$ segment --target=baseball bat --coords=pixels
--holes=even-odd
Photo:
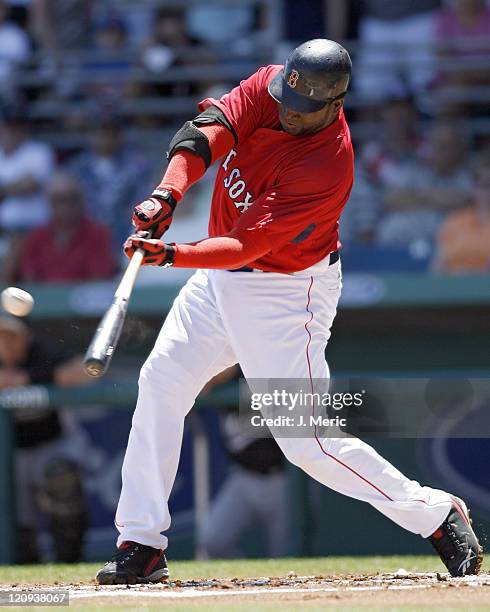
[[[90,377],[99,378],[106,373],[117,345],[125,320],[129,301],[144,255],[144,249],[137,249],[132,257],[120,282],[115,292],[112,303],[101,320],[84,357],[84,370]]]

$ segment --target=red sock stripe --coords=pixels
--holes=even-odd
[[[312,338],[311,333],[308,328],[308,326],[314,318],[314,314],[310,309],[311,295],[311,291],[313,284],[313,277],[310,277],[310,284],[308,290],[308,298],[306,307],[306,311],[310,314],[310,319],[306,322],[304,326],[308,336],[308,340],[306,348],[306,356],[310,381],[311,390],[312,394],[314,392],[311,369],[311,364],[309,354],[309,349]],[[316,440],[322,453],[347,469],[373,488],[390,501],[393,501],[393,499],[371,482],[361,475],[355,470],[328,452],[324,449],[321,442],[318,437],[316,432],[317,430],[315,424],[314,428]],[[313,408],[313,417],[314,415],[314,406]]]

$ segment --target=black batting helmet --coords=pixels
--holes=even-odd
[[[289,109],[303,113],[317,112],[323,108],[328,102],[345,97],[346,91],[334,96],[333,91],[339,80],[351,75],[352,63],[349,54],[345,48],[336,42],[325,39],[313,39],[302,44],[292,51],[287,59],[284,69],[271,80],[268,89],[271,96]]]

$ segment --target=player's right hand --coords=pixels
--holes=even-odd
[[[167,267],[173,265],[173,260],[175,252],[175,247],[171,244],[166,244],[160,240],[146,237],[142,231],[141,234],[135,234],[128,237],[123,246],[123,250],[128,258],[132,258],[137,249],[142,249],[145,253],[142,261],[142,265],[153,265]]]
[[[161,189],[153,192],[151,197],[134,207],[132,222],[137,232],[142,231],[151,231],[154,238],[159,238],[169,229],[177,202],[170,191],[165,189]]]

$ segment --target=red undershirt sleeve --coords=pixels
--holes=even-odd
[[[200,179],[205,173],[205,164],[201,157],[187,150],[182,150],[175,153],[172,157],[161,181],[157,188],[160,189],[169,189],[178,202],[182,199],[184,194],[189,187]],[[221,157],[228,153],[234,144],[234,139],[233,135],[227,128],[217,123],[198,127],[199,130],[205,134],[208,139],[212,156],[211,160],[211,164]]]
[[[235,228],[226,236],[207,238],[200,241],[188,244],[175,244],[174,267],[185,268],[232,269],[240,268],[259,258],[270,250],[269,242],[264,231],[249,232]]]
[[[270,251],[270,245],[264,232],[258,231],[250,232],[235,229],[225,236],[208,238],[192,243],[175,245],[174,267],[186,268],[236,269],[241,267]],[[204,175],[206,169],[202,158],[189,151],[183,150],[174,154],[158,187],[171,190],[175,198],[180,201],[187,189]],[[213,124],[198,127],[207,136],[212,154],[211,163],[227,154],[234,144],[234,136],[228,129],[220,124]]]

